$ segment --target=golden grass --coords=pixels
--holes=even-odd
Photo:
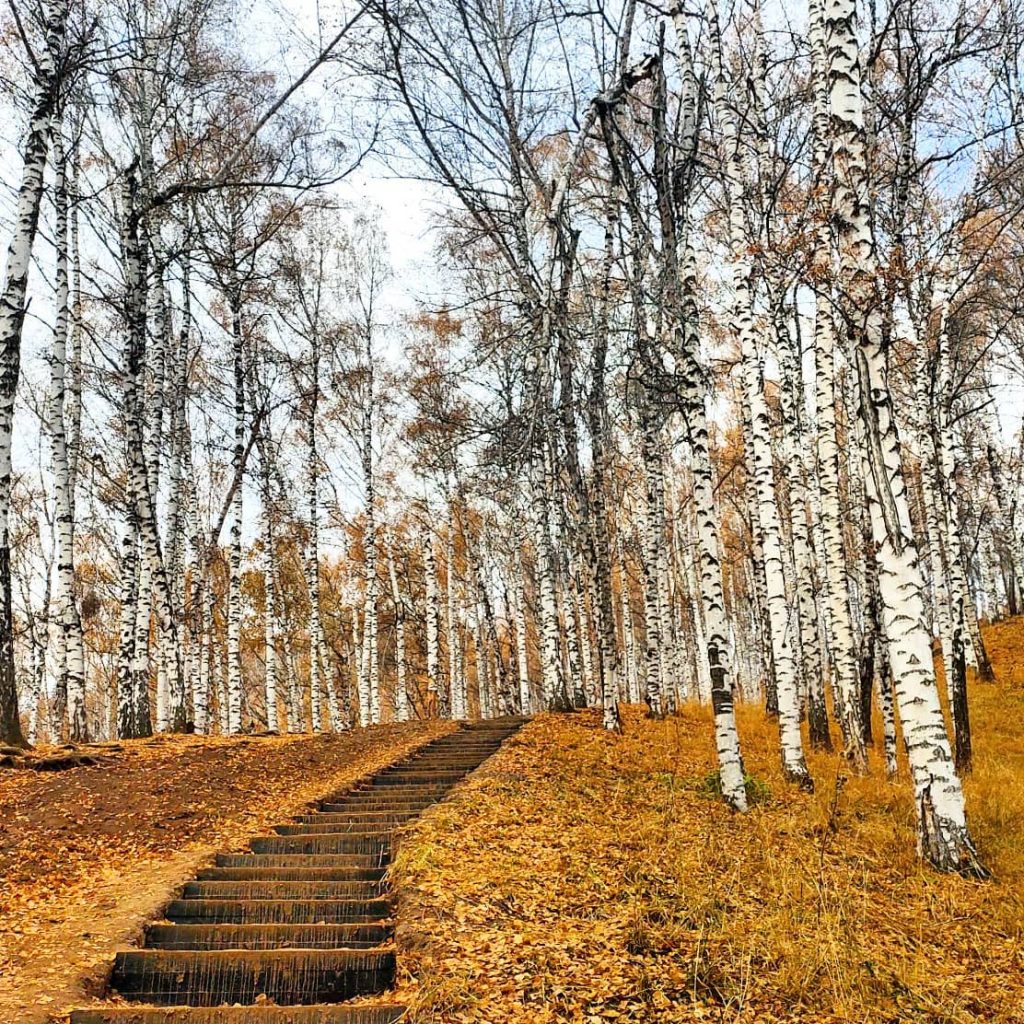
[[[707,790],[714,763],[709,712],[692,706],[668,722],[648,722],[639,709],[626,709],[624,735],[605,734],[595,715],[543,716],[529,725],[451,800],[417,822],[393,869],[400,894],[400,963],[410,971],[401,988],[422,1021],[505,1022],[603,1021],[1024,1022],[1024,680],[1015,658],[1024,648],[1024,619],[989,630],[991,652],[1001,684],[972,689],[976,771],[965,783],[971,827],[993,881],[979,882],[937,874],[917,861],[909,778],[904,765],[895,781],[886,781],[877,750],[868,777],[848,777],[837,756],[809,755],[817,792],[808,796],[785,784],[779,771],[776,727],[755,708],[741,708],[739,720],[746,765],[763,798],[744,816],[730,814]]]

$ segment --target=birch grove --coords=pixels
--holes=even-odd
[[[623,703],[661,719],[685,705],[708,705],[707,736],[686,736],[716,757],[714,790],[737,813],[750,802],[736,708],[747,703],[774,720],[785,778],[806,791],[823,782],[822,758],[913,788],[920,856],[939,869],[983,876],[961,783],[972,767],[971,693],[995,680],[980,627],[1024,610],[1024,426],[1011,398],[1024,372],[1019,270],[1023,226],[1020,7],[809,0],[800,10],[771,0],[655,6],[620,0],[579,10],[527,0],[362,1],[319,12],[321,44],[297,50],[272,74],[256,41],[220,31],[234,0],[83,3],[30,0],[22,17],[4,13],[14,134],[0,333],[0,739],[10,744],[140,738],[158,732],[332,731],[437,716],[465,719],[592,709],[609,734],[623,728]],[[408,208],[391,205],[396,177],[422,190],[422,259],[408,256]]]

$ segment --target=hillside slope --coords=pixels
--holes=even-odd
[[[905,763],[895,781],[886,780],[877,747],[867,778],[851,777],[836,755],[810,755],[817,791],[809,796],[784,783],[779,765],[777,728],[756,708],[740,708],[739,724],[754,806],[746,816],[733,815],[715,798],[711,717],[708,710],[692,706],[665,722],[648,721],[640,708],[625,709],[623,736],[603,732],[597,713],[538,717],[450,801],[419,820],[396,865],[396,888],[404,894],[399,962],[409,970],[402,997],[421,1007],[424,1021],[540,1024],[645,1021],[928,1022],[994,1024],[1024,1021],[1024,683],[1019,665],[1024,646],[1024,619],[988,631],[999,684],[972,688],[976,770],[966,783],[968,810],[977,845],[995,880],[983,883],[936,874],[917,860],[911,789]]]

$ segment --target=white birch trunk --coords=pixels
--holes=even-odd
[[[433,694],[437,700],[440,691],[440,644],[439,637],[440,607],[438,576],[432,536],[428,527],[424,526],[422,534],[422,543],[424,566],[426,629],[426,669],[428,694]]]
[[[447,698],[441,689],[442,717],[465,718],[467,713],[462,697],[466,685],[462,670],[463,666],[459,635],[459,624],[457,610],[457,595],[455,575],[454,532],[455,526],[453,513],[449,519],[445,551],[446,557],[446,631],[448,640],[449,668],[448,674],[449,684]]]
[[[685,533],[686,551],[679,550],[679,569],[685,582],[685,591],[690,605],[693,634],[694,658],[696,669],[696,695],[700,703],[710,703],[712,683],[707,656],[707,636],[704,619],[705,602],[701,598],[701,586],[698,568],[700,561],[699,545],[694,535],[695,529],[690,516],[685,514]],[[694,483],[689,491],[695,495],[696,487]],[[680,537],[677,544],[683,541]]]
[[[575,616],[578,626],[584,694],[587,706],[594,706],[599,701],[599,693],[594,668],[591,621],[588,613],[587,590],[583,584],[585,568],[582,564],[582,560],[577,558],[571,568],[571,593]]]
[[[54,486],[56,544],[56,602],[58,634],[56,657],[59,670],[65,677],[58,684],[67,696],[68,736],[73,743],[88,740],[85,703],[85,664],[82,628],[75,592],[74,545],[75,523],[64,414],[66,391],[67,346],[70,306],[68,259],[68,199],[65,158],[62,135],[58,129],[53,136],[55,177],[54,181],[57,309],[50,356],[50,386],[48,402],[48,430],[51,441],[51,458]]]
[[[374,406],[373,361],[368,338],[367,342],[368,394],[363,414],[361,445],[363,478],[365,496],[364,561],[364,641],[367,651],[367,684],[369,692],[369,724],[380,724],[381,718],[378,617],[377,540],[373,454],[373,424]]]
[[[229,570],[227,620],[227,731],[232,734],[241,732],[242,722],[241,619],[242,615],[241,588],[243,489],[241,481],[245,448],[245,424],[244,347],[241,302],[239,296],[231,296],[231,315],[234,393],[234,433],[232,455],[232,475],[237,484],[232,495],[232,508],[229,550]]]
[[[696,301],[697,287],[697,259],[687,228],[680,240],[678,310],[674,310],[682,336],[679,348],[684,378],[682,400],[690,447],[694,505],[697,522],[701,575],[700,588],[706,632],[705,646],[700,653],[708,665],[721,789],[724,801],[737,812],[747,810],[744,774],[736,726],[720,554],[718,514],[715,505],[705,405],[708,380],[700,360],[699,317]],[[685,15],[681,4],[672,10],[683,81],[683,117],[689,127],[683,136],[695,137],[697,90]]]
[[[492,717],[491,700],[491,690],[485,629],[485,615],[482,602],[478,601],[475,614],[475,634],[477,681],[477,690],[479,718],[484,719]],[[468,717],[468,704],[462,717]]]
[[[660,718],[664,713],[663,678],[663,617],[660,596],[659,564],[664,542],[658,512],[663,495],[664,484],[658,435],[659,425],[649,404],[651,399],[645,399],[645,408],[642,414],[641,431],[641,447],[646,493],[645,513],[642,520],[643,540],[645,647],[646,682],[645,696],[650,716]]]
[[[1001,545],[1005,555],[1008,569],[1007,594],[1011,614],[1017,612],[1024,600],[1024,536],[1017,531],[1015,521],[1015,504],[1009,501],[1000,456],[993,441],[986,431],[986,454],[992,486],[994,502],[997,510]]]
[[[146,263],[147,257],[145,209],[139,205],[139,187],[134,167],[126,171],[123,207],[122,241],[126,289],[125,306],[127,329],[125,333],[123,406],[127,433],[126,444],[129,459],[128,490],[138,533],[138,550],[140,590],[137,612],[144,608],[145,614],[136,614],[134,623],[135,643],[129,661],[133,668],[135,699],[135,735],[147,735],[149,730],[148,661],[142,662],[140,639],[143,629],[148,642],[150,609],[155,611],[158,628],[170,634],[170,647],[175,653],[175,671],[180,673],[180,652],[171,594],[156,517],[155,497],[151,492],[145,453],[144,426],[140,408],[146,351]],[[145,601],[141,600],[142,568],[146,582]]]
[[[938,303],[936,356],[938,367],[934,418],[937,455],[942,484],[940,491],[950,598],[950,660],[945,663],[949,702],[954,731],[954,759],[958,771],[962,774],[971,771],[972,753],[966,671],[967,647],[970,643],[968,616],[976,620],[973,605],[968,596],[958,520],[958,487],[954,454],[955,443],[949,421],[952,398],[952,372],[948,333],[949,280],[944,265],[940,270],[940,299]]]
[[[813,553],[810,541],[810,504],[802,459],[805,440],[802,427],[801,405],[803,397],[802,376],[799,357],[787,328],[779,322],[778,310],[776,316],[776,340],[783,380],[780,393],[783,418],[783,464],[790,469],[788,473],[790,496],[789,521],[796,578],[795,583],[799,614],[800,668],[807,700],[809,735],[812,746],[831,750],[831,742],[823,684],[818,629],[819,616],[813,567]]]
[[[535,568],[539,601],[541,672],[541,689],[543,706],[549,710],[562,700],[564,690],[560,651],[560,626],[558,616],[554,560],[547,516],[547,475],[543,468],[534,466],[534,473],[529,476],[530,498],[536,558]]]
[[[357,605],[353,605],[353,658],[356,690],[358,699],[359,719],[359,726],[364,727],[369,724],[370,716],[370,705],[368,681],[366,669],[366,645],[364,639],[364,630],[360,620],[360,609]]]
[[[914,784],[918,823],[919,851],[937,869],[983,874],[968,831],[963,798],[941,712],[924,613],[924,586],[911,525],[898,436],[892,410],[881,333],[880,312],[875,295],[878,275],[870,216],[855,0],[831,0],[826,19],[833,159],[837,185],[835,205],[841,227],[839,239],[840,278],[854,341],[871,472],[868,481],[872,526],[876,543],[884,626],[897,703]]]
[[[188,448],[190,437],[187,420],[187,399],[190,352],[191,310],[191,291],[189,258],[187,252],[182,257],[183,304],[181,328],[172,363],[170,422],[169,426],[170,460],[168,471],[168,501],[166,515],[168,526],[167,544],[172,610],[176,622],[183,625],[185,606],[186,552],[186,484],[185,469],[190,463]],[[161,630],[160,664],[168,686],[168,725],[171,731],[180,732],[185,730],[188,718],[186,679],[179,667],[188,663],[187,642],[191,635],[185,628],[181,634],[183,651],[174,650],[175,637],[166,630]]]
[[[328,724],[336,731],[348,724],[341,721],[336,698],[329,679],[325,677],[328,661],[322,621],[320,597],[319,502],[318,414],[320,389],[320,362],[319,339],[315,333],[311,336],[310,371],[311,384],[307,407],[306,438],[306,478],[308,511],[306,568],[306,580],[310,606],[309,619],[309,667],[311,726],[314,733],[322,730],[323,726],[322,692],[325,686]],[[360,725],[368,724],[361,716]]]
[[[277,576],[276,535],[274,527],[275,512],[272,494],[270,468],[268,462],[270,453],[261,453],[261,478],[263,498],[261,516],[263,538],[263,569],[265,602],[264,619],[265,699],[268,730],[277,731],[279,727],[278,702],[277,603]],[[264,436],[263,445],[267,445],[269,439]]]
[[[771,644],[777,689],[781,754],[784,774],[808,790],[814,787],[804,759],[801,731],[799,692],[793,646],[797,622],[790,616],[785,589],[780,525],[769,431],[770,423],[763,388],[752,308],[751,279],[753,269],[740,202],[743,185],[743,161],[735,120],[728,104],[727,85],[722,63],[717,17],[712,18],[712,51],[715,75],[714,100],[725,147],[724,172],[729,204],[730,241],[732,250],[733,329],[740,344],[745,397],[749,409],[752,447],[749,457],[753,472],[763,539],[767,607],[771,628]]]
[[[856,767],[867,762],[859,716],[855,646],[849,600],[850,585],[843,541],[839,477],[839,452],[836,429],[835,360],[835,327],[832,314],[830,216],[828,200],[822,197],[816,216],[817,222],[814,257],[815,289],[815,360],[817,447],[821,502],[821,527],[825,576],[825,602],[833,671],[835,712],[842,734],[845,754]],[[815,82],[814,127],[815,165],[821,175],[826,172],[831,134],[827,72],[828,52],[825,35],[824,0],[810,0],[810,34]]]
[[[394,560],[393,543],[388,545],[387,564],[394,607],[396,638],[396,667],[395,720],[404,723],[409,717],[409,708],[407,674],[406,629],[406,609],[404,597],[399,586]]]
[[[513,594],[514,638],[517,662],[517,670],[519,689],[519,713],[526,716],[533,713],[532,689],[529,671],[528,644],[524,574],[521,558],[522,546],[520,546],[519,557],[513,554]]]
[[[620,590],[620,609],[622,622],[624,658],[623,671],[623,698],[630,703],[638,703],[640,699],[639,676],[636,655],[636,642],[628,574],[621,531],[616,536],[621,583]]]
[[[53,0],[46,9],[45,44],[35,56],[34,96],[26,134],[21,151],[21,177],[0,300],[0,742],[20,745],[24,743],[18,712],[14,659],[14,645],[9,523],[11,496],[12,448],[14,405],[20,374],[21,339],[26,310],[27,286],[43,188],[51,125],[59,82],[58,62],[70,6],[69,0]]]
[[[189,445],[185,449],[189,483],[189,528],[192,540],[192,572],[189,614],[189,627],[191,634],[191,644],[197,663],[189,674],[192,690],[192,709],[194,729],[200,735],[210,732],[210,632],[212,617],[208,612],[208,599],[206,591],[206,573],[208,549],[200,524],[200,513],[195,475]]]

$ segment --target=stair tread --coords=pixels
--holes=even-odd
[[[297,864],[293,866],[221,866],[203,869],[197,873],[197,881],[272,881],[276,880],[297,881],[377,881],[383,879],[386,869],[382,867],[334,867],[326,865],[309,865]]]
[[[182,895],[182,899],[274,899],[278,900],[297,899],[324,899],[373,898],[381,894],[382,880],[337,881],[333,880],[230,880],[200,880],[186,883]]]
[[[365,855],[345,853],[321,854],[290,854],[286,853],[270,854],[248,853],[236,853],[234,854],[218,854],[216,860],[217,867],[289,867],[296,866],[362,869],[379,867],[379,865],[367,865]]]
[[[240,900],[216,899],[173,900],[164,913],[170,923],[198,923],[203,921],[229,923],[330,923],[360,920],[369,922],[385,920],[390,916],[391,904],[386,898],[370,899],[300,900]]]
[[[406,1013],[405,1006],[390,1004],[377,1006],[271,1006],[267,1005],[244,1007],[111,1007],[79,1009],[71,1013],[71,1024],[396,1024]]]
[[[146,947],[154,949],[192,949],[196,950],[219,949],[256,950],[280,948],[334,948],[338,949],[367,948],[389,942],[393,935],[393,926],[386,924],[345,923],[317,924],[270,924],[178,924],[150,925],[146,930]]]
[[[222,1003],[250,1003],[269,1000],[279,1004],[338,1002],[355,996],[381,992],[393,984],[395,972],[394,950],[344,950],[306,949],[177,951],[176,950],[130,950],[117,954],[111,982],[112,988],[127,999],[154,1003],[216,1006]]]

